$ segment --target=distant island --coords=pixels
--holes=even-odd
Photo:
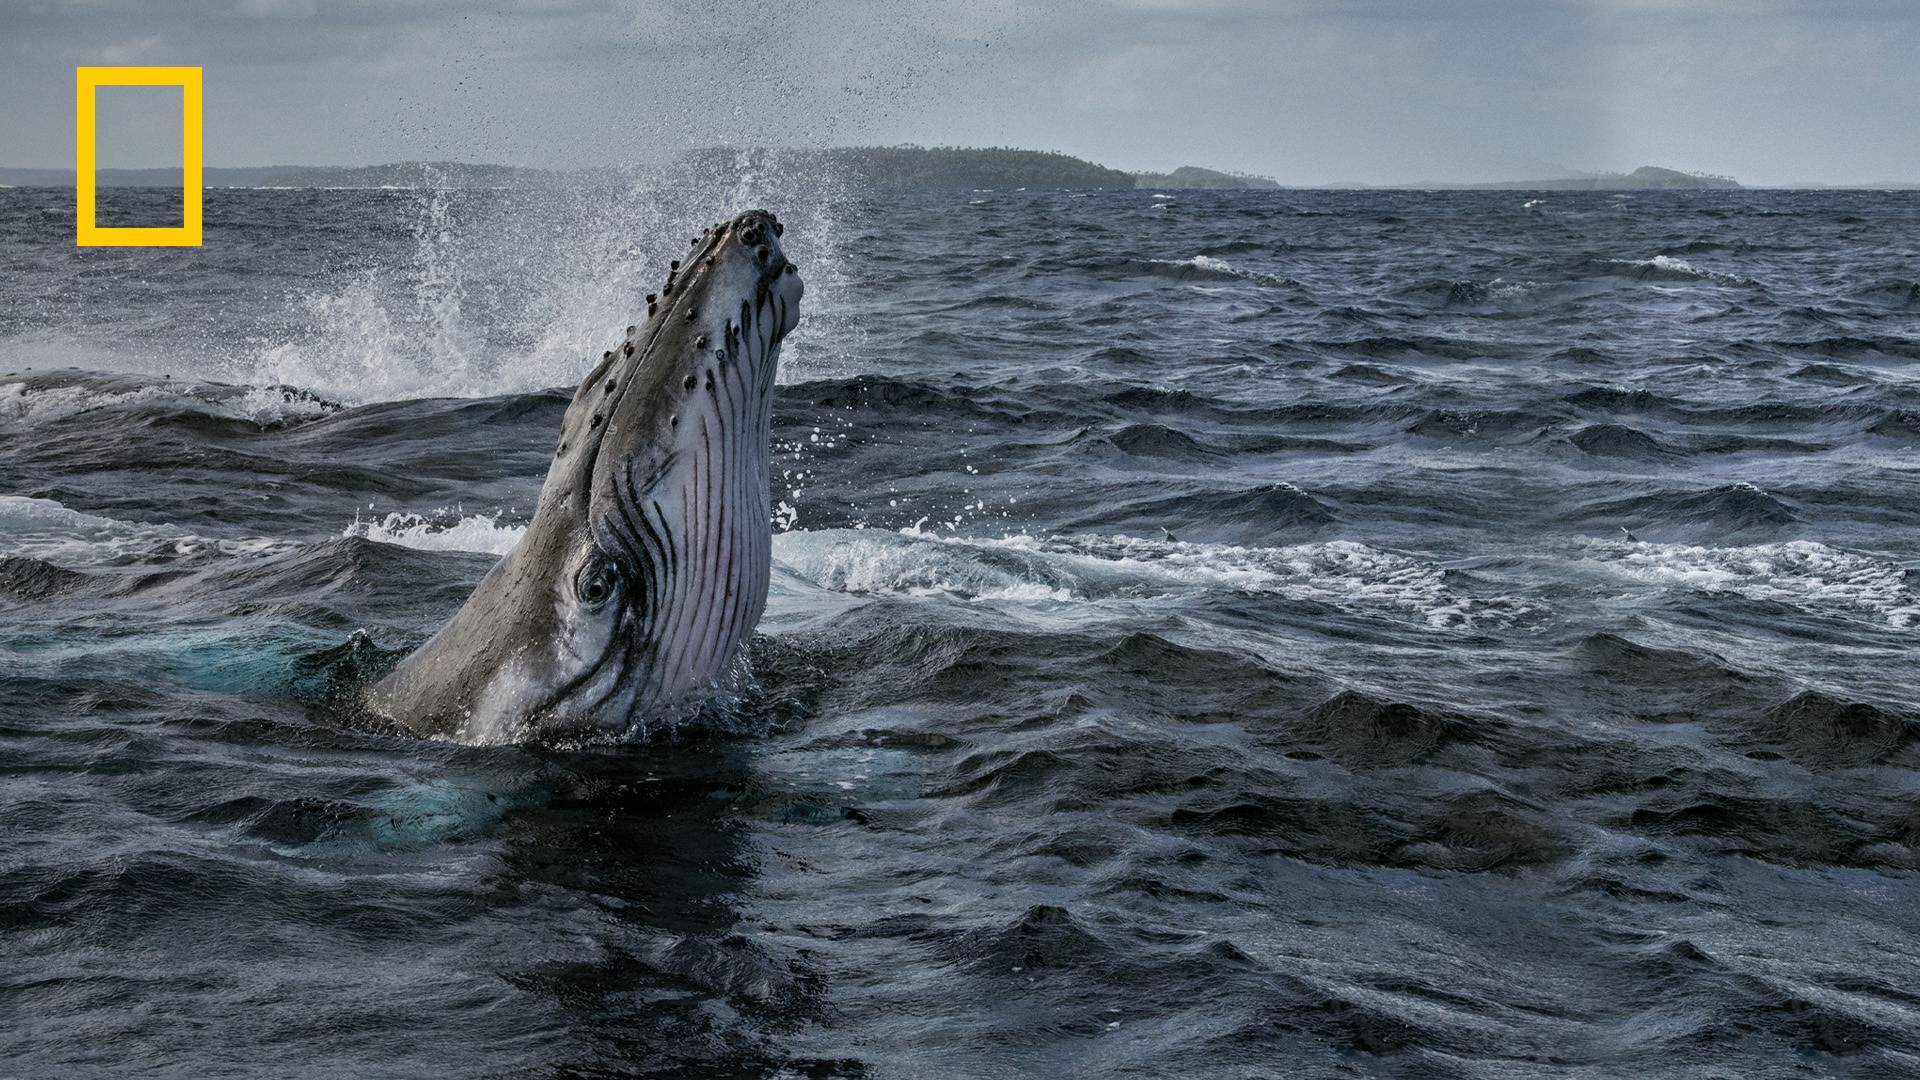
[[[1170,173],[1134,173],[1135,186],[1139,188],[1168,189],[1193,189],[1278,190],[1283,186],[1271,178],[1239,173],[1226,173],[1190,165],[1177,168]]]
[[[909,147],[856,147],[814,151],[877,190],[901,191],[1045,189],[1116,190],[1147,188],[1192,189],[1279,189],[1279,183],[1264,177],[1222,172],[1194,166],[1183,166],[1170,173],[1129,173],[1056,152],[1005,148]]]
[[[1704,189],[1740,190],[1743,186],[1731,177],[1704,173],[1686,172],[1648,165],[1623,174],[1602,174],[1594,176],[1525,181],[1504,181],[1472,186],[1500,190],[1589,190],[1612,191]]]
[[[820,156],[879,191],[919,191],[1034,188],[1049,189],[1096,190],[1131,189],[1134,185],[1133,175],[1060,153],[1017,149],[901,146],[840,148],[818,151]]]
[[[1731,177],[1704,173],[1688,172],[1648,165],[1629,172],[1530,180],[1394,185],[1380,185],[1385,188],[1404,189],[1566,191],[1621,191],[1706,189],[1725,190],[1742,189],[1742,185]]]
[[[814,159],[858,180],[869,189],[888,192],[1041,189],[1089,190],[1279,188],[1273,180],[1185,165],[1169,173],[1130,173],[1057,152],[1003,148],[894,146],[790,150],[715,148],[696,151],[686,157],[723,169],[745,164],[757,168],[769,158]],[[289,188],[517,188],[559,183],[621,183],[630,177],[631,169],[552,170],[513,166],[451,162],[406,162],[364,166],[314,166],[206,167],[202,174],[206,187]],[[101,169],[96,182],[105,187],[175,187],[181,182],[179,169]],[[72,170],[0,168],[0,185],[71,187],[75,179]]]

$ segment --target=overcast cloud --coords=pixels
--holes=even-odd
[[[803,145],[910,142],[1055,148],[1125,168],[1168,168],[1185,162],[1269,174],[1289,183],[1481,180],[1655,164],[1733,174],[1748,182],[1920,180],[1920,3],[1913,0],[830,0],[500,0],[482,5],[433,0],[0,0],[0,165],[64,165],[72,160],[73,66],[182,63],[206,68],[206,149],[209,165],[350,164],[432,157],[540,165],[606,164],[657,158],[687,146],[753,142]],[[101,164],[113,167],[177,162],[177,97],[123,90],[103,98]]]

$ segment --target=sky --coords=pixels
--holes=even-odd
[[[73,158],[73,70],[76,65],[195,65],[205,68],[205,152],[208,165],[351,164],[439,158],[559,167],[654,161],[694,145],[1002,145],[1061,150],[1119,168],[1155,170],[1190,164],[1269,175],[1287,184],[1447,182],[1536,178],[1655,164],[1766,183],[1920,181],[1920,0],[492,0],[0,0],[0,166],[68,166]],[[109,90],[101,98],[99,161],[105,168],[178,164],[179,93],[161,90]]]

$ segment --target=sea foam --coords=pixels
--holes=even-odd
[[[361,538],[426,551],[452,551],[504,555],[525,535],[526,525],[502,524],[499,515],[477,514],[457,517],[450,521],[437,517],[395,512],[379,518],[355,519],[344,528],[341,535]]]
[[[1595,543],[1587,556],[1588,564],[1644,584],[1740,596],[1748,599],[1872,618],[1900,630],[1920,626],[1920,599],[1905,568],[1891,560],[1834,548],[1822,543],[1802,540],[1745,546],[1719,547],[1627,541]]]

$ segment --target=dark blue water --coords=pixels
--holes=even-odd
[[[211,192],[204,250],[76,251],[63,192],[0,190],[0,1072],[8,1075],[1146,1077],[1893,1077],[1920,1074],[1920,454],[1920,196],[1878,193],[987,193],[872,199],[831,178],[748,176],[619,192]],[[529,515],[568,391],[697,225],[759,202],[779,212],[810,292],[777,400],[775,587],[732,722],[593,747],[467,747],[363,730],[337,705],[359,676],[448,616]]]

